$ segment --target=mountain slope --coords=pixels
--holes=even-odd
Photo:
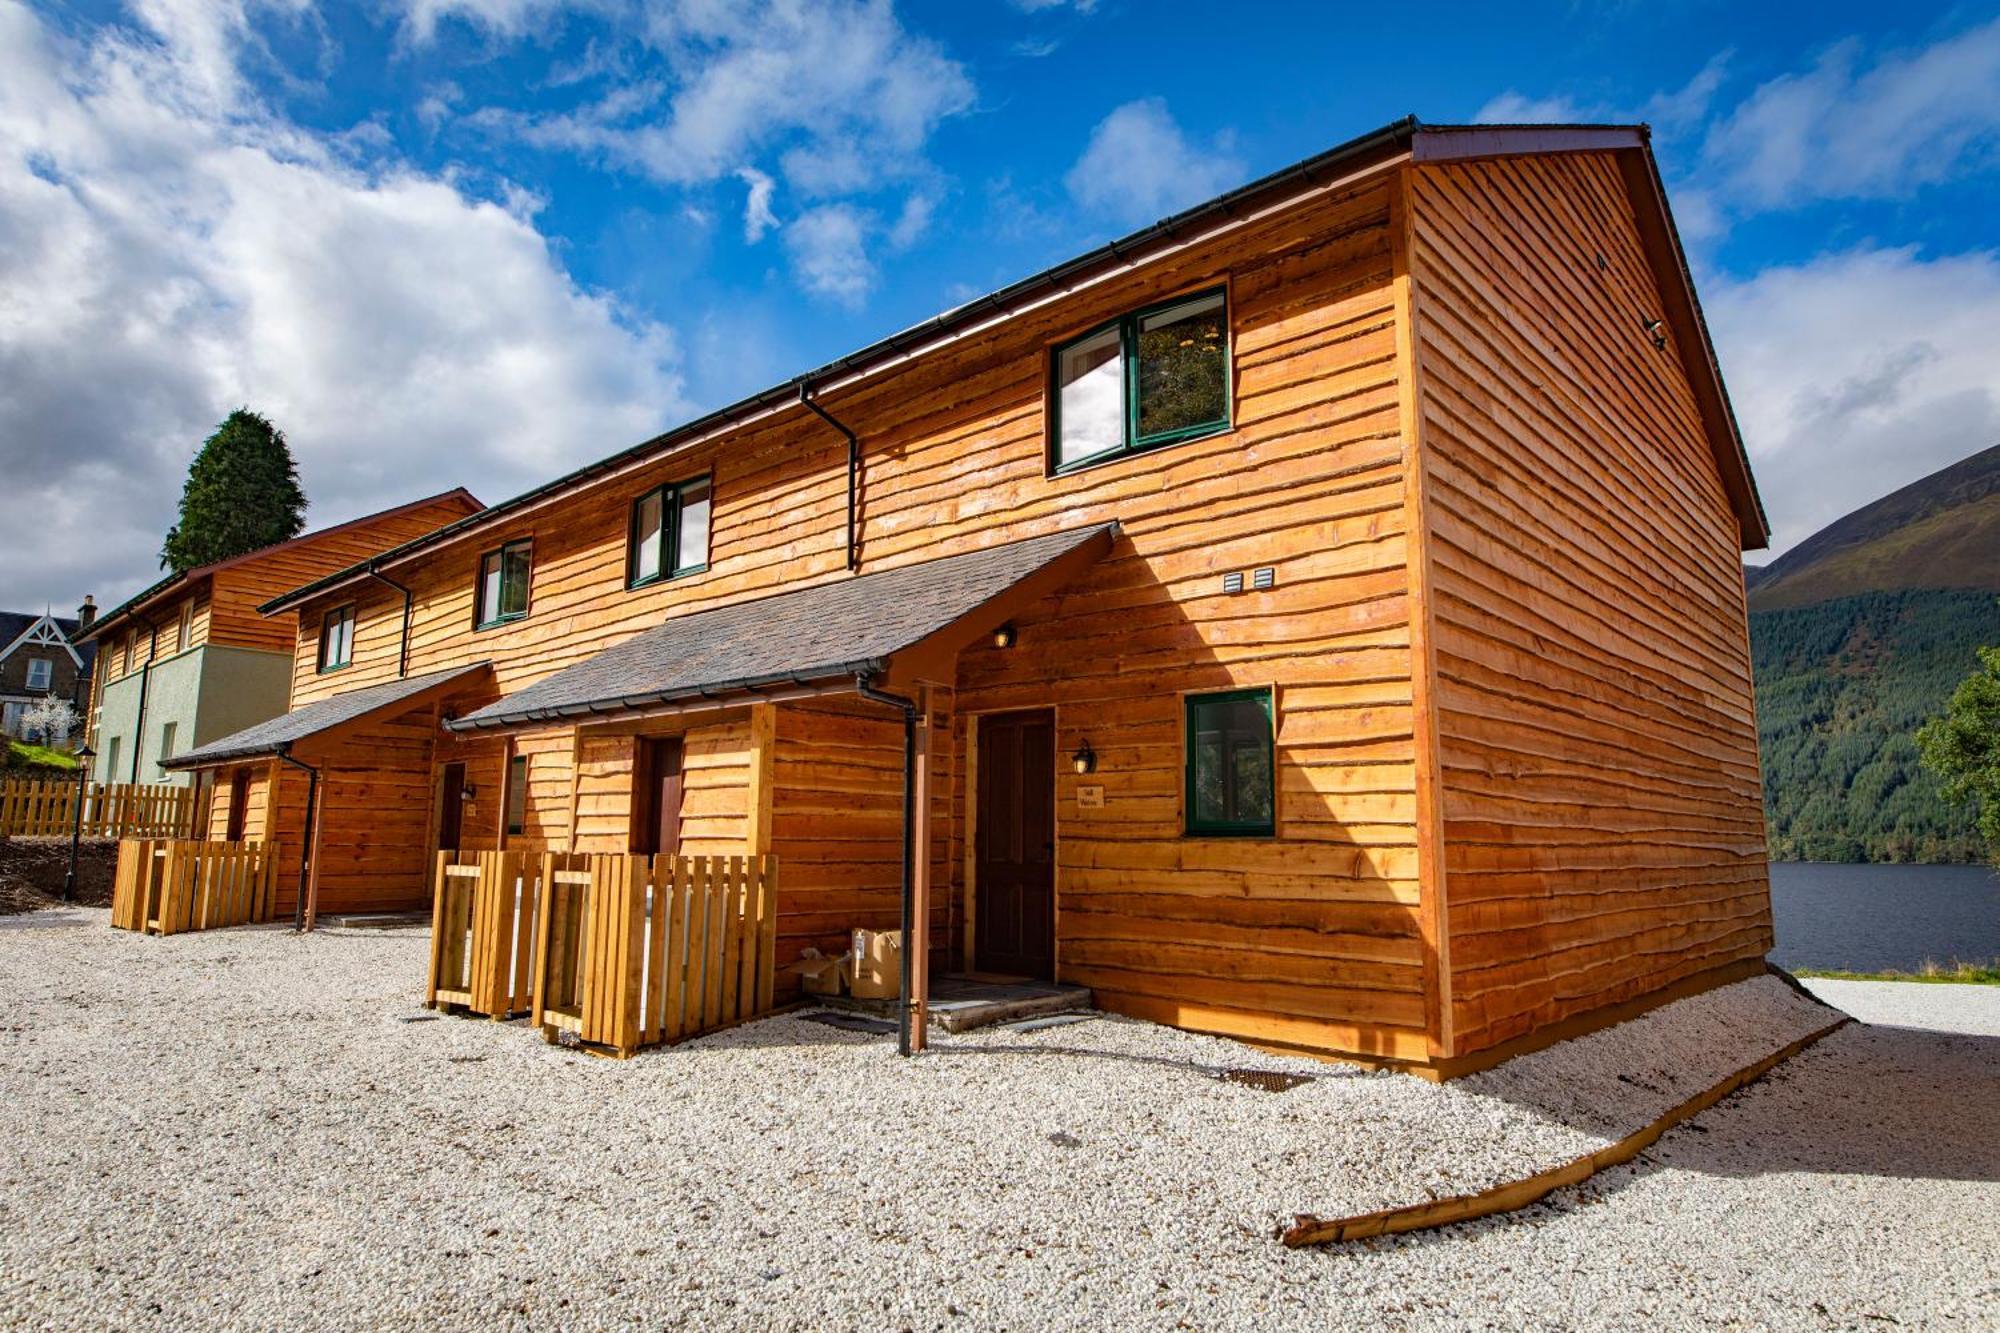
[[[1875,501],[1834,522],[1768,565],[1746,571],[1752,611],[1803,606],[1843,596],[1916,587],[2000,589],[2000,445],[1996,445]]]
[[[2000,446],[1984,451],[1849,514],[1761,570],[1746,570],[1769,838],[1773,859],[1900,861],[1971,861],[1982,856],[1970,811],[1946,804],[1917,759],[1913,730],[1943,707],[1957,681],[1976,667],[1975,648],[2000,639]]]

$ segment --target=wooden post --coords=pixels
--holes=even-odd
[[[931,862],[932,695],[931,686],[922,684],[917,691],[919,714],[915,754],[914,801],[909,836],[911,840],[912,908],[909,938],[902,943],[910,953],[911,994],[905,999],[911,1010],[911,1053],[921,1053],[927,1045],[928,968]]]

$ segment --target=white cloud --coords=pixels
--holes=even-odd
[[[581,9],[608,12],[618,8],[618,0],[519,0],[404,0],[406,32],[409,39],[420,44],[434,40],[440,27],[454,18],[475,30],[506,38],[517,38],[546,29],[550,22],[568,10]]]
[[[1703,153],[1706,170],[1721,175],[1729,193],[1750,207],[1781,208],[1823,199],[1897,197],[1945,178],[1967,163],[1990,163],[2000,151],[2000,19],[1914,52],[1885,55],[1865,70],[1859,42],[1837,44],[1808,71],[1767,81],[1710,132]]]
[[[1511,89],[1487,101],[1472,118],[1476,124],[1560,124],[1581,122],[1593,118],[1577,102],[1566,96],[1532,97]]]
[[[809,293],[830,299],[852,308],[860,305],[875,285],[878,274],[867,253],[867,243],[874,221],[863,211],[842,203],[811,209],[785,227],[784,240],[800,285]]]
[[[1127,224],[1152,221],[1217,194],[1244,179],[1244,165],[1221,145],[1205,150],[1188,141],[1161,98],[1132,101],[1115,109],[1094,128],[1083,154],[1064,178],[1067,189],[1078,204],[1093,213]]]
[[[905,30],[889,0],[761,0],[757,3],[682,0],[635,10],[628,36],[649,52],[644,77],[597,102],[559,116],[494,113],[487,118],[545,146],[592,152],[668,184],[714,182],[768,152],[778,152],[786,179],[799,190],[824,196],[860,190],[922,170],[924,145],[939,121],[969,109],[975,96],[969,75],[936,43]],[[471,21],[492,8],[495,34],[518,36],[529,27],[514,15],[525,0],[416,0],[420,11],[446,5]]]
[[[1854,508],[1988,445],[2000,443],[2000,252],[1977,252],[1926,260],[1913,248],[1860,248],[1797,265],[1770,268],[1743,282],[1711,277],[1704,282],[1704,303],[1752,461],[1774,523],[1773,555]]]
[[[685,409],[672,334],[571,281],[532,222],[535,197],[514,191],[498,204],[392,163],[363,170],[334,142],[262,112],[225,71],[210,29],[103,30],[83,41],[57,36],[24,7],[0,0],[0,252],[10,257],[0,300],[0,458],[10,485],[0,493],[0,604],[97,595],[106,602],[156,577],[156,554],[192,451],[229,409],[245,404],[271,415],[289,434],[319,525],[462,483],[490,501],[649,434]]]
[[[771,206],[775,184],[770,176],[754,168],[744,166],[735,173],[748,186],[744,215],[744,238],[746,243],[754,245],[779,222]]]
[[[906,250],[917,244],[928,231],[938,200],[932,195],[920,192],[906,198],[897,218],[888,231],[889,243],[894,250]]]

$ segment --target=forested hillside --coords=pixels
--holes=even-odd
[[[1919,762],[1912,732],[1944,705],[1956,683],[1976,667],[1975,647],[2000,643],[2000,600],[1986,590],[1918,590],[1861,593],[1801,607],[1752,612],[1751,626],[1770,851],[1775,860],[1899,861],[1976,861],[1983,855],[1969,813],[1945,804]]]

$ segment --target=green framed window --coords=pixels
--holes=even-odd
[[[505,827],[508,835],[519,835],[525,831],[525,816],[527,800],[528,756],[515,754],[509,761],[504,801],[505,805]]]
[[[349,605],[328,611],[323,618],[318,651],[318,673],[325,673],[343,668],[351,663],[356,620],[355,606]]]
[[[628,554],[628,588],[638,588],[668,578],[698,572],[707,568],[712,490],[710,477],[705,476],[659,487],[640,496],[632,505]]]
[[[530,539],[520,539],[483,554],[480,561],[476,602],[475,626],[482,629],[523,618],[528,612],[532,559],[532,543]]]
[[[1272,836],[1276,825],[1274,719],[1271,690],[1262,688],[1185,696],[1185,832],[1195,836]]]
[[[1231,424],[1231,359],[1226,290],[1215,288],[1137,310],[1053,349],[1051,364],[1050,469],[1055,473],[1227,430]]]

